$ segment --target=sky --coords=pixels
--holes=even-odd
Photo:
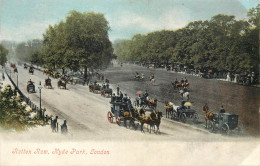
[[[248,9],[257,6],[258,0],[0,0],[0,40],[24,41],[32,39],[42,39],[42,36],[49,25],[53,25],[66,18],[70,10],[76,10],[82,12],[87,12],[91,11],[103,13],[109,23],[110,28],[109,35],[110,40],[113,41],[120,39],[130,39],[135,34],[139,33],[143,34],[154,31],[164,29],[171,30],[175,30],[183,27],[191,21],[208,19],[217,14],[235,15],[237,19],[245,19]]]

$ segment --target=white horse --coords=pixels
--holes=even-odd
[[[190,96],[189,97],[189,92],[184,92],[183,90],[179,90],[179,94],[181,95],[182,99],[183,100],[188,101]]]
[[[156,79],[152,78],[152,75],[150,78],[150,82],[153,86],[155,84],[155,80]]]

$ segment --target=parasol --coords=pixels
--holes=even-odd
[[[142,94],[142,91],[138,91],[136,94]]]
[[[191,102],[185,102],[184,106],[191,106],[192,105]]]

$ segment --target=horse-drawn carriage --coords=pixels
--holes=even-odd
[[[18,73],[18,71],[16,67],[14,69],[14,74],[15,72]]]
[[[142,96],[141,97],[137,97],[135,102],[134,103],[136,106],[146,108],[148,107],[149,108],[155,109],[157,106],[157,100],[156,98],[152,99],[148,97]]]
[[[89,87],[89,92],[98,93],[102,92],[101,91],[101,86],[95,82],[94,84],[90,84]]]
[[[161,111],[155,112],[157,111],[152,111],[149,116],[145,116],[145,111],[143,107],[134,108],[132,105],[130,98],[126,97],[117,96],[113,96],[112,95],[110,105],[111,103],[111,109],[107,114],[108,122],[113,123],[114,118],[118,125],[120,125],[122,121],[124,122],[124,126],[127,127],[127,121],[129,121],[129,128],[132,127],[136,130],[136,128],[137,130],[140,124],[141,128],[141,132],[144,132],[143,127],[144,123],[150,126],[150,132],[151,134],[151,129],[154,128],[154,132],[158,133],[159,131],[159,127],[161,120],[162,116],[162,112]],[[158,127],[156,132],[154,126]],[[147,129],[148,131],[148,126]]]
[[[229,132],[236,129],[241,130],[239,126],[238,125],[238,115],[231,113],[223,113],[215,114],[217,113],[212,113],[212,118],[208,120],[210,120],[209,128],[207,128],[213,132],[215,132],[220,131],[225,134],[229,134]]]
[[[179,82],[171,82],[171,83],[175,90],[176,89],[188,88],[190,84],[188,83],[190,82],[181,82],[183,83]]]
[[[121,123],[121,121],[124,121],[124,125],[126,126],[126,122],[127,120],[131,120],[130,109],[132,109],[131,106],[131,102],[127,101],[123,102],[123,99],[119,96],[113,96],[110,103],[111,105],[111,109],[107,114],[108,121],[111,123],[113,123],[113,121],[114,117],[116,122],[119,126]]]
[[[60,78],[57,84],[58,88],[62,89],[61,88],[62,86],[65,90],[66,88],[66,81],[61,79]]]
[[[26,89],[28,93],[35,93],[35,87],[34,82],[30,81],[28,81],[27,84],[27,88]]]
[[[50,78],[46,78],[48,79],[45,79],[45,83],[44,86],[45,88],[49,88],[52,89],[51,79]]]
[[[30,66],[29,71],[29,73],[33,74],[34,72],[34,67],[32,66]]]
[[[16,68],[16,67],[15,63],[10,63],[10,67],[15,68]]]
[[[187,118],[192,119],[193,119],[194,122],[197,122],[198,118],[198,115],[195,110],[190,108],[191,104],[190,102],[183,101],[181,105],[182,106],[177,106],[172,103],[167,103],[167,101],[165,106],[166,112],[166,117],[170,118],[174,120],[179,120],[185,123],[187,120]]]
[[[113,92],[111,88],[110,89],[108,85],[104,85],[101,89],[101,96],[107,97],[105,96],[111,97],[112,96],[112,92]]]

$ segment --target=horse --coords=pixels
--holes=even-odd
[[[189,84],[190,85],[188,82],[184,82],[183,84],[182,82],[182,87],[185,88],[189,88]]]
[[[151,76],[150,77],[150,82],[153,86],[155,83],[155,78]]]
[[[189,92],[185,92],[184,90],[179,90],[179,94],[181,95],[182,99],[183,100],[188,101],[190,97],[189,94]]]
[[[171,83],[175,90],[176,89],[180,89],[182,86],[182,84],[180,83],[171,82]]]
[[[152,99],[151,100],[148,96],[146,100],[147,100],[147,105],[149,108],[153,108],[151,107],[156,108],[157,106],[157,99],[156,98]]]
[[[166,112],[166,118],[170,118],[173,113],[173,103],[166,101],[165,102],[165,107],[164,105]]]
[[[206,128],[208,128],[208,121],[211,122],[213,122],[214,118],[214,114],[208,110],[206,110],[205,113],[205,118]]]
[[[143,127],[143,126],[145,123],[150,126],[149,134],[150,132],[151,134],[151,128],[154,128],[155,126],[157,127],[157,131],[154,133],[158,133],[160,131],[159,128],[161,121],[162,116],[163,118],[162,113],[160,110],[159,112],[155,113],[156,112],[152,112],[149,117],[145,116],[142,116],[140,120],[141,124],[141,132],[144,132]]]

